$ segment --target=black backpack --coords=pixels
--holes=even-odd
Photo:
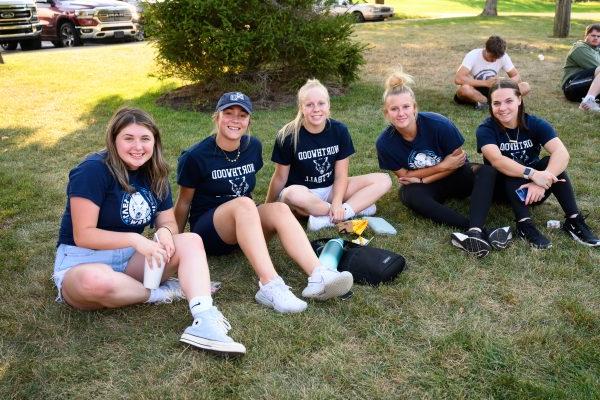
[[[394,280],[399,273],[405,268],[405,259],[399,254],[387,250],[369,246],[361,246],[351,242],[344,240],[344,251],[338,266],[338,271],[348,271],[353,275],[354,283],[374,285],[374,286]],[[332,238],[321,238],[310,242],[316,254],[319,255],[324,246]]]

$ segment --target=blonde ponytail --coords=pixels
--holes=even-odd
[[[383,96],[383,102],[385,103],[388,97],[393,95],[397,95],[405,93],[409,93],[412,98],[416,101],[414,93],[410,86],[415,84],[413,77],[399,69],[388,76],[385,83],[385,90]]]

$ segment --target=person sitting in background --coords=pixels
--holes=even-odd
[[[459,104],[473,104],[477,110],[486,110],[488,106],[489,88],[497,81],[500,70],[503,69],[511,79],[518,83],[522,95],[526,95],[530,90],[529,83],[520,81],[520,75],[506,52],[506,41],[498,36],[490,36],[485,44],[485,48],[478,48],[470,51],[464,58],[461,65],[457,71],[455,77],[455,84],[459,85],[453,100]]]
[[[568,54],[563,68],[564,72],[561,84],[565,96],[569,101],[576,102],[581,101],[579,108],[586,111],[600,112],[600,107],[596,101],[600,94],[600,24],[595,24],[587,25],[584,40],[580,40],[574,43]]]

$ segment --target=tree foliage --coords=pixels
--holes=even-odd
[[[216,84],[233,81],[275,84],[292,87],[312,76],[324,81],[347,84],[357,79],[358,68],[364,63],[363,52],[366,46],[350,39],[353,31],[351,18],[335,17],[315,11],[315,0],[167,0],[149,5],[146,14],[146,30],[155,42],[158,50],[158,61],[164,75],[180,77],[195,82]]]

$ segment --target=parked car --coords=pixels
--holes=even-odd
[[[352,1],[354,0],[335,0],[329,7],[328,9],[331,14],[338,15],[349,14],[354,16],[357,22],[360,22],[376,20],[383,20],[391,17],[394,15],[394,11],[393,7],[385,6],[383,5],[369,4],[364,0]]]
[[[42,24],[42,40],[49,40],[57,47],[81,46],[84,41],[110,38],[135,40],[139,32],[139,16],[135,9],[129,5],[120,1],[112,0],[36,0],[38,16]]]
[[[15,50],[20,43],[22,50],[28,50],[39,49],[41,46],[40,34],[41,36],[41,24],[38,19],[36,8],[35,4],[33,0],[0,0],[0,44],[6,50]]]

